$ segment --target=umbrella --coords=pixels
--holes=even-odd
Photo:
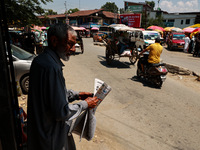
[[[200,24],[196,24],[188,27],[195,28],[199,28],[200,26]]]
[[[76,31],[82,31],[83,29],[78,27],[72,26],[72,28]]]
[[[42,28],[41,26],[41,29],[45,29],[47,28],[43,26]]]
[[[161,33],[162,33],[164,32],[158,29],[153,30]]]
[[[78,27],[82,29],[82,30],[86,30],[86,28],[82,27]]]
[[[38,26],[33,26],[35,27],[31,28],[33,30],[42,32],[40,31],[42,31],[40,27]]]
[[[98,30],[100,29],[96,27],[92,27],[91,30]]]
[[[153,30],[157,29],[163,31],[164,31],[164,28],[163,28],[159,26],[150,26],[146,29],[152,29]]]
[[[192,36],[197,35],[195,34],[200,33],[200,28],[196,28],[195,31],[194,29],[190,35],[190,38],[192,38]]]
[[[200,32],[200,27],[195,29],[191,32],[193,33],[194,32]]]
[[[185,32],[180,28],[174,27],[176,28],[171,29],[172,32]]]
[[[188,28],[184,28],[183,31],[186,33],[191,33],[194,29],[195,31],[195,28],[187,27]]]
[[[176,27],[167,27],[163,29],[168,32],[169,32],[174,28]]]

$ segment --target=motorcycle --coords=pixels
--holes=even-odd
[[[146,61],[147,63],[149,53],[147,52],[145,52],[142,57],[141,55],[137,64],[137,77],[139,78],[143,78],[148,81],[149,81],[153,84],[158,88],[161,88],[163,83],[166,79],[166,74],[167,76],[168,71],[164,64],[163,63],[153,64],[149,65],[151,66],[146,66],[144,62]]]

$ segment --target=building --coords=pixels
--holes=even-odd
[[[43,16],[38,16],[44,26],[49,26],[49,25],[62,22],[63,23],[69,23],[70,25],[88,28],[88,29],[94,27],[99,27],[103,25],[108,25],[119,22],[119,15],[116,13],[109,12],[102,9],[96,9],[92,10],[86,10],[80,11],[70,14],[69,13],[66,17],[66,14],[51,15]]]
[[[38,17],[41,21],[44,27],[45,25],[46,27],[51,25],[52,24],[58,23],[62,23],[66,22],[66,14],[59,14],[55,15],[51,15],[43,16],[38,16]]]
[[[103,25],[109,25],[114,23],[118,23],[119,21],[119,15],[116,13],[109,12],[102,9],[95,9],[93,10],[85,10],[76,12],[69,15],[68,16],[69,20],[69,24],[71,25],[88,28],[88,29],[94,27],[99,27]]]
[[[200,12],[193,12],[177,13],[169,13],[164,11],[160,11],[160,12],[164,19],[163,21],[166,27],[176,27],[183,28],[193,25],[197,23],[200,23]],[[155,19],[156,15],[156,13],[159,11],[153,11],[151,12],[149,17]]]

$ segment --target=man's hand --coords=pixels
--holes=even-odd
[[[84,100],[89,97],[93,97],[93,93],[87,92],[79,92],[79,99]]]
[[[99,101],[97,97],[89,97],[86,99],[85,100],[88,104],[88,108],[95,108],[95,107]]]

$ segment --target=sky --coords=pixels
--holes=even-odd
[[[43,8],[47,9],[51,9],[58,13],[58,14],[63,13],[64,13],[67,8],[67,10],[77,8],[80,10],[86,10],[99,9],[107,2],[114,2],[117,6],[119,8],[124,8],[124,4],[124,0],[82,0],[52,0],[55,2],[51,3],[47,3],[47,5],[42,5]],[[166,11],[170,13],[179,12],[200,12],[200,0],[160,0],[159,5],[159,8],[160,6],[161,10]],[[145,2],[145,0],[125,0],[125,1],[132,2]],[[155,8],[157,8],[158,6],[158,0],[154,0],[155,4]],[[149,1],[153,1],[151,0],[146,0]],[[65,1],[66,3],[66,8],[65,5]]]

